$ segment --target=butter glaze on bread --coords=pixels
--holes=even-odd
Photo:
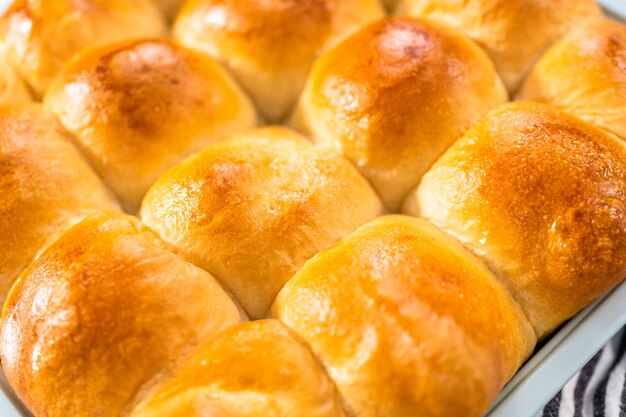
[[[22,78],[27,81],[38,96],[41,96],[66,61],[74,54],[85,47],[101,43],[118,41],[123,39],[150,36],[159,36],[165,33],[164,19],[151,0],[14,0],[9,8],[0,18],[0,42],[6,50],[6,57]]]
[[[112,213],[103,213],[88,218],[74,227],[53,244],[32,264],[25,270],[11,292],[3,311],[0,341],[2,365],[8,379],[20,398],[35,415],[50,417],[84,416],[97,417],[118,417],[123,410],[131,405],[146,384],[204,338],[216,334],[241,320],[238,309],[229,297],[208,273],[185,262],[167,250],[164,243],[153,233],[130,216]]]
[[[262,320],[242,324],[228,329],[215,338],[208,339],[195,348],[168,380],[151,393],[150,399],[135,410],[130,417],[223,417],[326,417],[345,417],[337,391],[324,369],[306,345],[284,325],[276,320]]]
[[[252,127],[256,124],[256,114],[249,100],[225,72],[208,57],[167,40],[134,40],[83,50],[66,65],[45,96],[46,107],[55,115],[80,146],[105,181],[119,196],[126,209],[132,212],[136,212],[147,189],[165,171],[191,154],[219,140]]]
[[[303,88],[312,65],[322,52],[335,42],[365,24],[382,17],[383,10],[378,0],[188,0],[179,16],[174,27],[175,37],[184,44],[206,52],[228,68],[254,100],[260,113],[271,122],[278,121],[287,115]]]
[[[118,207],[109,192],[71,144],[65,141],[57,131],[54,122],[43,114],[41,107],[34,104],[23,108],[0,108],[0,305],[4,301],[17,276],[51,240],[64,230],[88,215],[103,209],[114,209]]]
[[[544,337],[558,325],[575,314],[594,299],[622,281],[626,275],[626,149],[621,142],[595,127],[546,105],[528,102],[517,102],[505,106],[489,114],[464,137],[454,144],[424,177],[423,181],[406,202],[405,212],[425,217],[457,237],[501,275],[525,311],[540,337]]]
[[[406,195],[439,156],[474,123],[489,110],[505,102],[507,98],[505,90],[485,53],[468,39],[451,29],[422,20],[406,18],[390,18],[371,24],[330,50],[315,65],[292,122],[293,126],[302,131],[320,146],[333,148],[350,160],[371,183],[389,209],[393,211],[398,209]]]
[[[363,417],[481,417],[501,388],[533,350],[536,339],[531,326],[510,294],[485,265],[454,240],[425,221],[405,216],[387,216],[367,224],[332,247],[321,252],[306,263],[284,287],[273,306],[273,314],[306,340],[325,365],[355,415]]]
[[[253,131],[233,139],[209,147],[168,171],[151,188],[143,202],[141,213],[142,220],[181,252],[190,261],[208,270],[229,288],[252,318],[262,318],[281,287],[308,258],[336,242],[382,212],[382,205],[368,184],[349,163],[336,154],[316,149],[302,137],[287,129],[270,127]]]
[[[493,61],[508,89],[513,92],[517,90],[532,65],[550,45],[556,41],[571,28],[584,24],[585,21],[601,18],[601,10],[594,0],[401,0],[397,10],[398,14],[404,14],[423,17],[448,24],[461,30],[485,49]]]
[[[567,112],[582,118],[611,132],[626,140],[626,25],[606,19],[592,24],[577,26],[547,52],[533,68],[519,96],[523,99],[539,101],[555,105]]]

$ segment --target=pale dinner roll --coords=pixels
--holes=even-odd
[[[174,29],[175,37],[184,44],[204,51],[225,65],[235,76],[253,98],[261,114],[271,121],[278,121],[287,115],[302,90],[313,62],[331,44],[365,24],[383,16],[383,10],[378,0],[188,0],[177,18]]]
[[[141,216],[143,221],[179,250],[190,261],[208,270],[229,288],[252,318],[262,318],[278,291],[305,261],[321,250],[329,246],[382,212],[382,205],[368,184],[349,163],[334,153],[318,150],[302,137],[285,128],[266,128],[252,131],[234,139],[211,146],[168,171],[151,187],[142,204]]]
[[[130,38],[146,36],[159,36],[165,33],[164,20],[160,12],[151,0],[14,0],[9,8],[0,18],[0,43],[6,50],[6,57],[16,70],[31,86],[37,95],[41,96],[66,61],[75,53],[87,46]]]
[[[380,218],[362,227],[331,248],[321,252],[305,264],[281,291],[272,309],[274,315],[305,339],[327,367],[329,374],[356,415],[362,417],[481,417],[505,383],[531,353],[536,341],[532,328],[507,290],[486,266],[454,240],[425,221],[407,216],[389,216]]]
[[[171,377],[167,379],[132,413],[131,417],[284,417],[345,417],[337,391],[324,369],[309,349],[282,324],[274,319],[244,323],[227,330],[215,338],[206,341],[193,350]]]
[[[121,214],[105,213],[92,216],[70,229],[23,272],[10,294],[3,312],[0,348],[3,370],[18,396],[36,417],[117,417],[139,397],[146,384],[177,361],[181,355],[205,338],[218,333],[241,320],[238,309],[226,293],[208,273],[187,263],[167,250],[158,237],[131,217]]]
[[[407,199],[404,212],[425,217],[457,237],[501,275],[526,313],[539,336],[543,337],[594,299],[623,280],[626,275],[626,148],[619,141],[598,128],[546,105],[527,102],[517,102],[503,107],[491,113],[454,145],[424,177],[422,183]]]
[[[23,82],[15,73],[11,66],[8,63],[0,53],[0,107],[5,106],[16,106],[27,103],[31,101],[31,96]]]
[[[578,26],[547,52],[532,70],[520,94],[521,98],[549,103],[608,130],[626,140],[626,26],[607,19],[590,25]]]
[[[93,212],[105,209],[114,209],[118,206],[96,175],[89,167],[74,147],[65,141],[55,129],[54,123],[44,115],[40,106],[33,105],[22,108],[0,108],[0,306],[2,305],[16,277],[33,259],[43,247],[59,233]]]
[[[506,92],[485,53],[467,38],[453,30],[427,21],[407,18],[389,18],[372,24],[342,42],[320,58],[315,65],[292,122],[295,127],[304,132],[320,145],[336,149],[352,162],[371,183],[390,210],[397,210],[408,193],[437,158],[474,123],[489,110],[507,100]]]
[[[602,14],[595,0],[401,0],[396,13],[424,17],[449,24],[460,29],[485,49],[495,64],[506,85],[510,91],[516,91],[532,65],[546,49],[570,28],[584,24],[585,21],[599,18]]]
[[[117,193],[126,209],[132,212],[137,210],[145,192],[160,174],[189,155],[223,138],[248,129],[256,125],[256,113],[250,101],[224,71],[208,57],[167,40],[133,40],[84,50],[71,60],[51,86],[45,97],[46,107],[57,116],[67,131],[73,136],[107,184]]]

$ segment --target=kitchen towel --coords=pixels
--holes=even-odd
[[[538,413],[536,417],[626,417],[626,329],[624,329],[602,350],[593,357],[544,408],[542,412]]]

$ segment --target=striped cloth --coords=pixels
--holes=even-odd
[[[536,417],[626,417],[626,329],[623,329],[604,349],[594,356],[591,360],[546,406],[543,411],[539,413]]]

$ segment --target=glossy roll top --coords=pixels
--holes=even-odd
[[[281,291],[273,307],[273,314],[304,338],[325,365],[354,414],[363,417],[481,417],[501,388],[533,350],[536,339],[531,326],[510,294],[486,266],[454,240],[425,221],[406,216],[390,216],[380,218],[364,226],[332,247],[320,253],[305,264]]]
[[[52,85],[45,96],[46,107],[57,117],[83,150],[99,173],[120,198],[127,210],[135,212],[148,188],[163,172],[189,155],[221,139],[255,126],[256,115],[252,104],[225,72],[208,57],[180,46],[169,40],[132,40],[84,50],[72,59]]]
[[[234,417],[345,417],[337,390],[324,369],[306,345],[285,326],[276,320],[264,320],[241,324],[225,331],[215,338],[206,340],[188,355],[179,368],[149,395],[148,399],[131,413],[131,417]]]
[[[339,44],[323,56],[315,65],[294,117],[293,125],[307,134],[319,145],[337,150],[350,160],[371,183],[390,210],[397,210],[406,195],[439,156],[474,123],[489,110],[505,102],[508,97],[491,63],[482,50],[464,36],[449,28],[423,20],[404,18],[382,19],[368,26]]]
[[[32,105],[21,109],[0,108],[0,305],[3,303],[13,283],[19,274],[47,244],[63,231],[86,216],[99,210],[117,208],[117,204],[95,174],[84,161],[76,149],[59,134],[53,121],[44,114],[40,106]]]
[[[38,96],[41,96],[63,65],[71,56],[87,46],[130,38],[165,35],[164,20],[160,12],[151,0],[14,0],[9,8],[0,18],[0,50],[6,49],[6,59],[30,85]]]
[[[550,45],[571,28],[581,25],[586,21],[598,19],[601,15],[600,9],[594,0],[410,0],[401,0],[397,10],[398,14],[404,14],[423,17],[441,22],[460,29],[484,48],[494,62],[508,89],[513,92],[517,90],[531,66]]]
[[[382,17],[383,10],[378,0],[188,0],[179,16],[174,27],[175,37],[185,45],[204,51],[226,66],[253,98],[261,114],[273,123],[286,116],[302,90],[307,76],[313,63],[328,46],[365,24]]]
[[[208,273],[185,262],[167,250],[164,243],[153,233],[132,217],[113,213],[103,213],[88,218],[68,231],[25,270],[11,292],[3,311],[0,348],[3,370],[18,396],[36,417],[63,417],[72,416],[117,417],[142,396],[142,390],[147,387],[203,338],[214,335],[239,321],[240,313],[229,297]]]
[[[546,105],[517,101],[491,113],[455,144],[430,170],[405,204],[405,212],[425,217],[457,237],[501,275],[525,311],[539,336],[543,337],[594,299],[622,281],[626,275],[626,149],[621,142],[597,128]]]
[[[336,154],[316,149],[302,137],[285,128],[263,128],[208,148],[165,173],[148,192],[142,206],[141,215],[143,221],[184,254],[188,260],[210,271],[232,291],[252,318],[262,318],[278,291],[306,260],[381,213],[382,206],[372,189],[349,163]]]
[[[549,103],[601,127],[626,140],[626,26],[620,23],[608,20],[603,20],[593,24],[578,26],[548,51],[533,68],[520,94],[521,98]]]

